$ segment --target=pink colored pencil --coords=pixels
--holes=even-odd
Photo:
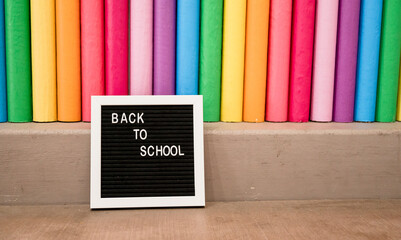
[[[152,95],[153,50],[153,1],[131,0],[130,25],[130,95]]]
[[[314,51],[314,60],[311,101],[311,110],[310,119],[313,121],[321,121],[325,122],[332,121],[333,99],[334,87],[335,65],[336,50],[337,30],[338,9],[339,1],[337,0],[317,0],[316,11],[316,19]]]
[[[312,71],[313,49],[315,13],[315,0],[294,0],[293,16],[292,41],[291,54],[290,77],[289,106],[288,117],[290,122],[307,122],[309,119],[311,85]]]
[[[268,50],[268,63],[267,86],[266,117],[266,121],[280,122],[287,121],[288,105],[289,65],[290,67],[291,28],[292,0],[271,0],[270,11],[270,26]]]
[[[104,83],[105,85],[104,78],[104,0],[81,0],[81,54],[82,80],[82,117],[83,121],[91,121],[91,95],[104,95],[105,90]]]
[[[105,50],[106,62],[105,60],[106,95],[128,95],[128,6],[128,0],[105,0]]]

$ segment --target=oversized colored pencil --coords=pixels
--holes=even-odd
[[[199,49],[199,28],[200,0],[177,0],[177,37],[176,60],[176,95],[198,95],[198,81]]]
[[[105,71],[106,91],[106,95],[128,95],[128,20],[128,6],[129,8],[128,0],[105,0]]]
[[[220,121],[221,71],[221,58],[222,42],[223,20],[223,0],[202,0],[201,3],[200,50],[199,81],[199,94],[203,95],[204,109],[204,121]]]
[[[360,22],[357,69],[355,100],[354,119],[356,121],[371,122],[375,120],[376,100],[377,84],[379,60],[381,27],[383,0],[361,0]]]
[[[291,48],[290,79],[289,94],[289,104],[288,119],[292,122],[307,122],[309,119],[312,71],[313,49],[315,16],[316,0],[295,0],[293,3],[292,35]]]
[[[266,120],[269,121],[280,122],[287,121],[288,117],[288,94],[289,78],[290,58],[291,36],[291,28],[292,0],[271,0],[270,15],[269,44],[267,76],[267,89],[266,112]]]
[[[314,47],[314,62],[312,83],[311,114],[310,119],[313,121],[322,121],[326,122],[332,120],[333,98],[335,67],[336,44],[338,11],[338,0],[317,0],[316,11],[315,36]]]
[[[244,63],[245,37],[246,11],[246,0],[225,0],[224,3],[223,40],[222,63],[222,80],[221,113],[221,120],[228,122],[238,122],[242,121],[243,107],[243,97]]]
[[[154,46],[153,85],[153,94],[158,95],[175,95],[175,52],[176,30],[176,0],[154,0]]]
[[[81,83],[80,40],[80,0],[56,0],[56,24],[57,68],[57,106],[58,120],[68,122],[81,120]]]
[[[5,14],[6,55],[7,81],[7,99],[8,121],[13,122],[28,122],[32,121],[32,93],[31,70],[31,50],[30,27],[30,5],[29,0],[4,0]]]
[[[91,95],[104,95],[105,91],[104,68],[104,0],[81,0],[81,49],[82,83],[82,117],[83,121],[91,121]]]
[[[32,84],[33,106],[33,120],[39,122],[49,122],[57,120],[56,87],[56,56],[55,11],[55,0],[42,0],[44,1],[31,0],[31,35],[32,57]]]
[[[400,66],[400,70],[399,83],[398,96],[397,111],[397,115],[396,119],[397,121],[401,121],[401,95],[400,97],[401,91],[401,65]]]
[[[244,93],[244,105],[243,120],[249,122],[263,122],[265,114],[266,87],[267,63],[268,34],[269,22],[269,0],[255,0],[247,2],[246,29],[245,66]]]
[[[359,25],[360,0],[340,0],[339,6],[339,10],[337,38],[336,63],[335,76],[334,98],[333,107],[333,121],[338,122],[353,122],[356,73]]]
[[[379,65],[379,72],[377,96],[376,121],[383,122],[390,122],[395,121],[396,115],[396,110],[398,86],[400,60],[401,38],[401,19],[400,15],[401,11],[401,1],[397,0],[385,0],[383,7],[383,15],[382,24],[381,43]]]
[[[152,95],[153,78],[152,80],[153,71],[153,1],[131,0],[130,9],[131,9],[130,16],[130,93],[132,95]]]
[[[0,0],[0,122],[6,122],[7,120],[7,105],[6,86],[6,64],[5,59],[5,33],[4,12],[4,1]]]

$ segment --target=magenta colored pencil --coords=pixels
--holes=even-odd
[[[335,75],[334,105],[333,106],[333,120],[336,122],[353,122],[355,88],[358,45],[359,24],[360,4],[360,0],[340,0],[339,11],[337,41],[336,66]]]
[[[314,34],[315,14],[316,0],[295,0],[293,3],[292,30],[291,56],[290,71],[289,111],[288,116],[290,122],[306,122],[309,120],[311,87],[312,71],[313,49]]]
[[[106,89],[106,95],[128,95],[128,19],[128,0],[105,0],[105,51],[106,59],[105,63]]]
[[[153,95],[175,95],[175,67],[176,37],[176,0],[154,0],[154,51],[153,55],[154,59],[153,72]]]

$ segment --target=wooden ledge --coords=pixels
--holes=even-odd
[[[232,201],[255,200],[290,199],[396,198],[401,198],[401,123],[311,123],[205,123],[205,151],[206,197],[208,201]],[[90,123],[0,123],[0,204],[16,205],[21,204],[72,204],[89,202],[90,137]]]

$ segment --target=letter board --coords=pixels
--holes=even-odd
[[[91,147],[91,208],[127,208],[201,206],[205,206],[204,185],[203,134],[203,119],[202,96],[93,96],[92,101]]]

